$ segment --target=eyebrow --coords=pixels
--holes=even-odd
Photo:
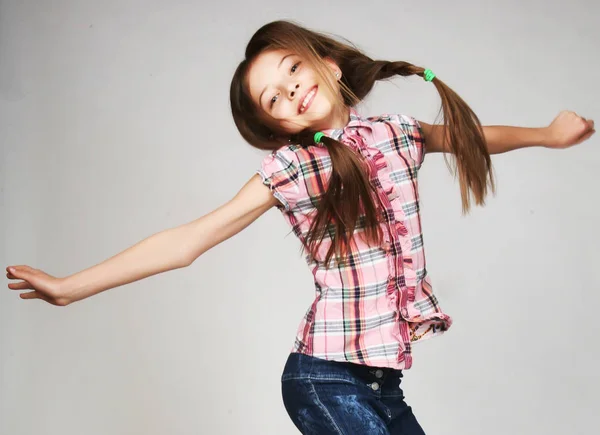
[[[286,58],[293,55],[291,53],[284,56],[283,57],[278,65],[277,69],[279,69]],[[266,86],[261,93],[259,97],[259,104],[262,105],[262,97],[266,90]]]

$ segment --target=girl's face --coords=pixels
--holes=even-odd
[[[246,78],[251,98],[259,109],[263,120],[267,126],[274,130],[275,134],[286,135],[297,133],[305,129],[315,130],[342,127],[346,124],[347,119],[335,119],[344,117],[335,114],[334,108],[338,101],[314,69],[298,55],[286,50],[270,50],[260,54],[251,65]],[[341,72],[339,68],[333,61],[325,59],[330,73],[330,83],[335,92],[339,92],[339,85],[337,81],[341,78]],[[339,77],[334,76],[338,73]]]

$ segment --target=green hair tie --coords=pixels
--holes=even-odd
[[[432,70],[428,69],[427,68],[424,72],[424,80],[430,82],[436,77]]]
[[[325,136],[324,133],[320,132],[316,132],[314,136],[314,142],[316,143],[320,143],[323,136]]]

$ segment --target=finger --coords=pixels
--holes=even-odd
[[[36,291],[31,291],[33,292],[29,292],[20,294],[20,298],[23,299],[42,299],[41,295]]]
[[[591,130],[585,134],[579,139],[575,142],[575,145],[579,144],[583,142],[593,135],[595,132],[595,130]]]
[[[593,120],[591,123],[586,119],[580,116],[579,115],[579,119],[581,124],[582,131],[581,133],[582,135],[587,133],[593,129]]]
[[[23,293],[19,295],[23,299],[39,299],[49,303],[53,305],[55,305],[55,303],[53,302],[47,297],[40,293],[36,291],[32,291],[34,292]]]
[[[14,266],[10,268],[14,270],[9,270],[9,273],[11,273],[12,277],[11,279],[21,279],[26,280],[28,276],[29,276],[31,272],[31,268],[27,266]]]
[[[33,288],[30,283],[25,281],[26,282],[12,283],[8,284],[8,288],[12,289],[13,290],[17,290],[32,289],[33,291]]]
[[[10,269],[14,269],[14,271],[7,274],[8,279],[19,279],[23,281],[30,281],[30,278],[31,274],[29,271],[25,271],[22,266],[11,266]],[[24,266],[30,269],[32,269],[27,266]]]
[[[7,274],[7,278],[9,273],[12,277],[12,279],[15,279],[15,277],[20,276],[24,273],[28,273],[34,270],[30,267],[25,265],[21,265],[17,266],[10,266],[6,268]]]
[[[31,269],[31,267],[26,265],[14,265],[7,267],[7,272],[9,268],[13,268],[17,270],[20,270]]]

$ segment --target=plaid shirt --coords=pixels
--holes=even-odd
[[[356,233],[364,231],[364,215],[359,219],[346,266],[337,264],[334,256],[327,271],[324,262],[325,255],[331,244],[331,239],[326,235],[315,259],[306,254],[306,260],[313,275],[316,293],[314,300],[301,321],[292,351],[324,359],[399,369],[408,369],[412,366],[411,343],[442,334],[451,326],[452,319],[442,311],[434,294],[426,268],[419,205],[417,174],[424,158],[424,140],[420,126],[414,118],[404,115],[386,115],[364,118],[351,108],[350,121],[344,129],[323,130],[324,134],[340,141],[359,153],[368,163],[370,179],[380,199],[379,214],[384,237],[383,246],[369,246]],[[257,172],[279,201],[278,208],[297,236],[303,240],[315,215],[315,198],[323,194],[331,171],[331,160],[326,147],[320,144],[306,147],[292,144],[279,148],[266,156]]]

